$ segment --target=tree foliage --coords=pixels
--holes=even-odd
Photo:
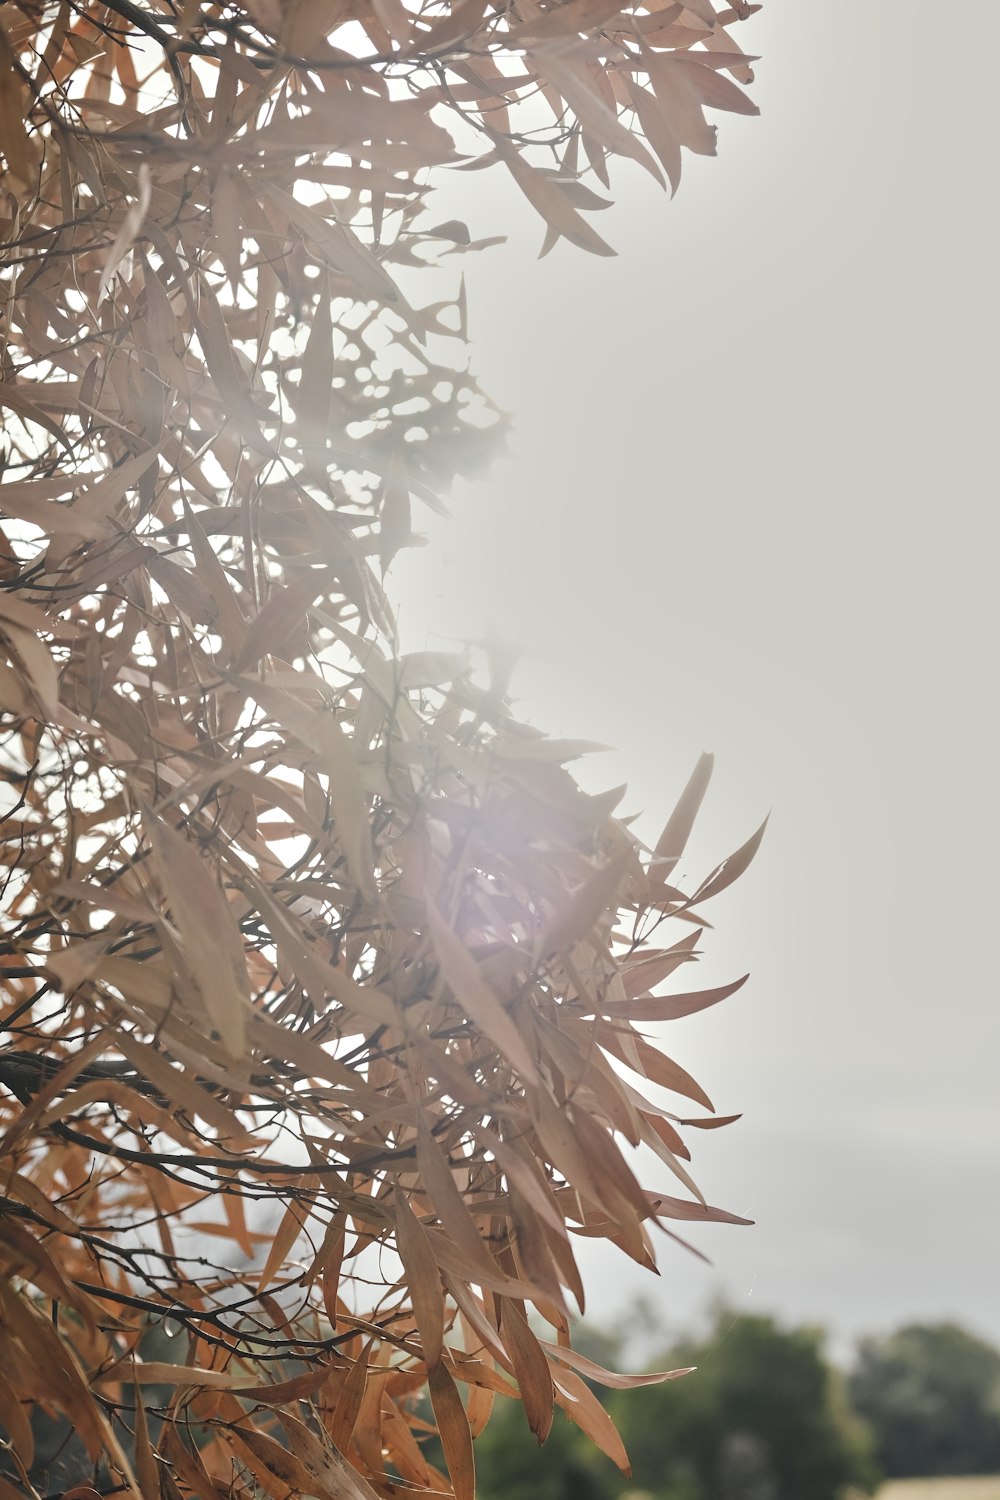
[[[615,155],[677,186],[682,150],[715,150],[704,108],[747,111],[748,64],[728,28],[755,6],[458,0],[251,0],[246,4],[22,0],[0,7],[3,485],[0,608],[3,778],[12,791],[4,849],[3,1150],[0,1413],[21,1485],[30,1483],[33,1404],[63,1416],[125,1494],[214,1496],[246,1481],[273,1496],[390,1494],[394,1484],[473,1494],[472,1444],[498,1391],[518,1396],[540,1438],[561,1404],[624,1463],[570,1350],[566,1293],[584,1305],[573,1239],[600,1236],[652,1267],[651,1225],[733,1217],[704,1203],[687,1172],[682,1127],[721,1124],[699,1084],[637,1029],[713,1004],[737,987],[663,995],[656,987],[698,957],[699,906],[738,878],[760,835],[693,887],[676,870],[711,769],[703,758],[652,852],[614,814],[620,794],[585,795],[564,767],[585,747],[546,738],[511,717],[502,655],[481,680],[463,653],[397,651],[384,571],[454,476],[483,462],[501,424],[465,370],[465,299],[417,305],[423,268],[476,245],[464,223],[435,221],[429,168],[506,169],[557,238],[606,253],[590,219]],[[626,1156],[641,1141],[675,1179],[671,1192],[641,1187]],[[448,1476],[427,1464],[418,1394],[428,1390]],[[138,1344],[152,1321],[175,1335],[173,1359],[144,1359]]]
[[[505,1402],[482,1439],[481,1500],[527,1500],[531,1497],[587,1496],[587,1500],[610,1500],[637,1493],[653,1500],[836,1500],[847,1493],[871,1492],[877,1479],[871,1433],[847,1406],[841,1378],[826,1360],[821,1336],[812,1328],[786,1328],[767,1316],[745,1317],[721,1309],[704,1336],[674,1344],[659,1354],[658,1363],[697,1367],[697,1373],[677,1384],[609,1394],[605,1402],[625,1441],[633,1464],[633,1481],[625,1481],[560,1414],[540,1455],[515,1405]],[[584,1325],[577,1342],[593,1343],[593,1331]],[[615,1339],[603,1339],[616,1363]]]
[[[932,1325],[909,1325],[887,1336],[868,1338],[861,1343],[849,1383],[852,1401],[874,1430],[881,1464],[889,1476],[985,1474],[1000,1471],[1000,1351],[952,1323]]]
[[[825,1359],[822,1333],[809,1327],[787,1328],[770,1316],[738,1316],[722,1308],[705,1338],[685,1342],[671,1351],[671,1358],[697,1367],[697,1376],[666,1392],[651,1389],[632,1393],[613,1409],[633,1461],[637,1482],[655,1495],[670,1496],[672,1500],[836,1500],[850,1488],[871,1492],[878,1476],[871,1449],[871,1436],[847,1407],[841,1379]]]

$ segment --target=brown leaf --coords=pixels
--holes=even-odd
[[[197,1447],[192,1452],[185,1446],[174,1421],[168,1421],[165,1425],[161,1445],[183,1482],[199,1500],[220,1500],[220,1493],[211,1481],[200,1458]]]
[[[62,427],[31,397],[23,386],[15,384],[11,379],[0,379],[0,406],[4,406],[16,412],[19,418],[35,423],[45,429],[63,446],[67,446]],[[36,393],[42,395],[42,390]]]
[[[468,1420],[455,1384],[446,1364],[442,1360],[429,1371],[428,1380],[431,1400],[454,1493],[455,1500],[475,1500],[475,1469],[472,1440]]]
[[[199,310],[198,335],[203,348],[209,371],[216,384],[226,412],[236,420],[244,436],[254,449],[269,457],[276,456],[275,451],[261,429],[260,418],[251,398],[251,384],[238,359],[219,303],[206,282],[202,280],[199,290]]]
[[[249,623],[234,662],[234,670],[238,672],[249,671],[266,654],[279,654],[291,634],[301,625],[315,600],[325,595],[336,579],[331,568],[312,571],[285,587],[273,588],[265,603]],[[228,639],[234,639],[230,631]]]
[[[328,776],[329,796],[335,815],[338,835],[350,875],[366,899],[374,900],[377,895],[372,844],[366,793],[362,781],[355,742],[346,736],[336,716],[330,713],[319,714],[315,732],[322,765]]]
[[[348,277],[359,292],[405,308],[406,304],[399,290],[370,249],[365,245],[348,225],[341,222],[330,223],[315,210],[280,188],[270,185],[268,195],[288,219],[295,224],[336,269]]]
[[[658,996],[642,995],[618,1005],[609,1004],[605,1012],[609,1017],[626,1016],[633,1021],[643,1022],[673,1020],[699,1012],[725,999],[740,989],[750,975],[745,975],[730,984],[698,992]]]
[[[623,850],[609,863],[592,873],[582,885],[565,900],[545,928],[536,945],[536,953],[539,957],[563,951],[588,937],[597,922],[609,912],[616,912],[634,859],[631,849]]]
[[[441,1360],[444,1326],[440,1275],[426,1233],[410,1207],[405,1194],[397,1189],[395,1203],[396,1242],[406,1275],[425,1359],[430,1370]]]
[[[28,97],[24,83],[15,68],[15,57],[5,31],[0,27],[0,147],[15,178],[25,185],[31,181],[35,163],[35,153],[25,127],[25,119]]]
[[[502,1057],[506,1057],[527,1082],[538,1082],[539,1075],[528,1045],[511,1016],[481,974],[477,964],[462,942],[448,926],[428,895],[426,902],[427,921],[435,952],[443,976],[452,992],[456,1002],[469,1018],[497,1047]]]
[[[155,1384],[183,1388],[196,1388],[240,1391],[241,1386],[230,1371],[175,1364],[162,1361],[136,1361],[134,1367],[134,1381],[140,1385]],[[96,1383],[105,1384],[122,1380],[124,1376],[123,1368],[116,1366],[98,1373],[93,1377]]]
[[[36,713],[40,717],[58,722],[61,717],[58,676],[50,649],[33,634],[8,621],[2,629],[13,651],[15,662],[20,668],[23,683],[34,700]]]
[[[752,1225],[753,1221],[701,1202],[690,1202],[667,1195],[653,1193],[648,1195],[651,1207],[657,1214],[673,1219],[698,1222],[714,1222],[745,1226]]]
[[[207,1013],[231,1058],[241,1058],[244,1054],[249,991],[242,942],[231,911],[207,865],[191,844],[152,811],[143,815],[143,823],[155,857],[159,877],[168,900]]]
[[[290,1498],[295,1495],[307,1495],[313,1493],[312,1477],[302,1462],[276,1440],[247,1422],[232,1430],[232,1436],[236,1438],[265,1466],[266,1470],[286,1488],[285,1494]]]
[[[500,1332],[511,1358],[529,1427],[541,1443],[548,1435],[552,1424],[554,1393],[550,1369],[541,1346],[522,1313],[509,1298],[501,1297],[500,1302]]]
[[[705,121],[703,110],[703,98],[692,73],[672,56],[647,53],[645,59],[650,81],[669,128],[680,144],[696,154],[716,155],[716,130]]]
[[[43,1129],[47,1112],[55,1099],[65,1092],[84,1069],[101,1054],[107,1044],[103,1033],[98,1033],[89,1043],[67,1058],[22,1110],[19,1116],[0,1140],[0,1155],[13,1156],[14,1150],[31,1131]],[[64,954],[49,959],[48,967],[52,968]],[[81,943],[63,951],[71,955],[75,948],[89,946]],[[92,950],[93,956],[97,958],[104,945],[102,941],[97,950]],[[53,968],[53,972],[59,974],[59,968]]]
[[[561,1406],[571,1420],[582,1429],[627,1477],[631,1477],[631,1469],[625,1448],[610,1416],[601,1403],[582,1379],[571,1371],[561,1369],[552,1373],[557,1398],[562,1394]]]
[[[134,1388],[135,1406],[134,1437],[134,1461],[136,1478],[138,1482],[140,1495],[146,1500],[150,1497],[157,1497],[160,1492],[160,1472],[150,1439],[145,1408],[140,1388],[137,1384]]]
[[[366,1390],[369,1359],[373,1342],[369,1340],[364,1345],[360,1354],[354,1362],[340,1388],[335,1407],[330,1419],[328,1428],[331,1440],[340,1452],[347,1453],[360,1413]]]
[[[553,230],[581,248],[602,256],[613,256],[617,254],[578,213],[556,180],[529,164],[517,151],[498,143],[498,150],[515,181],[531,204]]]
[[[13,1274],[35,1286],[55,1303],[63,1302],[74,1309],[84,1322],[92,1328],[96,1326],[93,1308],[87,1296],[68,1282],[61,1270],[40,1240],[25,1227],[11,1218],[0,1219],[0,1244],[4,1246],[5,1258],[12,1264]]]
[[[128,1032],[122,1031],[116,1036],[116,1046],[133,1065],[142,1077],[146,1078],[175,1106],[188,1111],[192,1118],[199,1117],[211,1124],[230,1143],[244,1143],[247,1134],[236,1117],[220,1100],[187,1074],[172,1066],[166,1057],[152,1046],[144,1043]]]
[[[698,958],[697,947],[702,935],[699,929],[674,944],[670,949],[655,953],[641,950],[624,967],[622,976],[624,992],[631,998],[649,991],[683,964]]]
[[[288,1436],[291,1449],[312,1477],[312,1482],[316,1489],[307,1487],[306,1494],[315,1493],[330,1500],[378,1500],[376,1492],[368,1482],[348,1464],[340,1452],[327,1441],[322,1441],[299,1420],[287,1412],[279,1412],[279,1418]]]
[[[711,1101],[697,1082],[678,1064],[637,1036],[630,1037],[632,1056],[626,1051],[618,1037],[608,1028],[602,1028],[599,1035],[600,1045],[654,1082],[695,1101],[710,1110],[714,1110]]]
[[[649,878],[651,886],[664,884],[683,852],[709,783],[714,765],[714,756],[703,752],[657,842],[649,870]]]
[[[105,260],[98,288],[98,305],[107,294],[116,271],[138,235],[148,212],[152,193],[152,178],[148,162],[143,161],[138,166],[136,198],[127,207],[115,238]]]
[[[235,596],[230,580],[206,534],[199,518],[185,499],[184,508],[185,521],[201,581],[210,587],[214,599],[216,615],[225,638],[231,649],[239,648],[247,630],[242,610]]]
[[[227,275],[231,291],[235,296],[242,280],[242,255],[243,247],[242,206],[238,184],[233,174],[223,171],[217,176],[212,188],[212,224],[219,254]]]
[[[722,862],[698,888],[691,900],[692,905],[700,901],[706,900],[720,892],[736,881],[751,863],[760,845],[769,820],[765,818],[764,822],[752,837],[732,855]]]
[[[419,1123],[416,1147],[417,1162],[423,1185],[430,1198],[437,1216],[451,1243],[463,1259],[471,1279],[475,1280],[477,1273],[495,1281],[498,1271],[474,1222],[465,1201],[456,1184],[449,1164],[421,1118]]]
[[[709,65],[703,65],[701,55],[681,55],[672,59],[676,64],[690,71],[697,91],[706,106],[752,116],[760,115],[759,107],[736,85],[716,71],[722,60],[714,57]]]
[[[692,1372],[691,1366],[667,1371],[628,1375],[611,1371],[566,1345],[558,1345],[542,1341],[541,1346],[550,1359],[569,1367],[580,1374],[605,1386],[616,1389],[629,1389],[656,1384],[679,1378]]]
[[[689,1119],[683,1119],[677,1122],[685,1126],[691,1126],[703,1129],[716,1129],[734,1123],[743,1117],[739,1114],[726,1116],[714,1116],[709,1118]]]
[[[620,13],[622,7],[618,0],[564,0],[556,9],[529,15],[511,29],[512,39],[519,43],[529,39],[552,37],[574,37],[578,34],[600,29]]]
[[[330,1380],[331,1366],[320,1366],[279,1382],[241,1387],[239,1393],[242,1400],[277,1406],[304,1399],[315,1395]]]
[[[257,1282],[258,1293],[269,1285],[283,1265],[296,1242],[302,1234],[308,1215],[308,1210],[297,1198],[289,1202],[275,1231],[267,1257]]]
[[[620,155],[631,158],[644,167],[661,185],[663,180],[650,154],[632,132],[627,129],[596,90],[590,77],[582,66],[560,58],[555,47],[535,52],[540,72],[549,79],[576,115],[578,120],[594,140]]]
[[[605,1206],[600,1179],[593,1170],[593,1166],[579,1142],[567,1113],[553,1101],[545,1088],[531,1091],[528,1101],[534,1127],[544,1148],[545,1155],[574,1188],[585,1195],[597,1206]]]

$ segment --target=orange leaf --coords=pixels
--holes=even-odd
[[[649,878],[651,885],[662,885],[682,854],[708,786],[714,765],[714,755],[703,752],[655,846],[654,858],[650,865]]]
[[[622,972],[623,987],[627,996],[632,997],[649,991],[682,964],[697,959],[697,945],[702,935],[700,930],[696,930],[667,950],[654,953],[640,950],[633,961],[629,962]]]
[[[455,1500],[475,1500],[475,1471],[472,1438],[467,1417],[455,1383],[445,1363],[441,1361],[429,1372],[428,1381],[432,1405],[454,1491]]]
[[[336,821],[338,835],[350,875],[367,899],[374,900],[377,894],[367,796],[364,789],[357,757],[359,746],[345,734],[336,716],[331,713],[321,713],[316,724],[316,736],[323,767],[328,776],[329,794]]]
[[[368,1340],[364,1345],[360,1354],[351,1367],[341,1386],[328,1428],[332,1442],[339,1451],[347,1453],[357,1423],[366,1389],[369,1358],[372,1347],[372,1340]]]
[[[607,914],[617,912],[619,899],[623,895],[627,875],[635,862],[631,848],[623,850],[609,863],[593,872],[582,885],[563,902],[537,941],[536,953],[539,957],[564,951],[589,936],[596,923]]]
[[[706,1093],[692,1076],[678,1064],[637,1035],[629,1036],[629,1043],[634,1052],[634,1057],[629,1057],[617,1035],[609,1027],[600,1029],[599,1039],[600,1045],[652,1081],[660,1085],[695,1101],[710,1111],[714,1111],[714,1107]]]
[[[330,1442],[321,1440],[302,1422],[287,1412],[282,1411],[277,1415],[288,1436],[291,1449],[312,1477],[313,1486],[306,1489],[307,1494],[316,1494],[331,1500],[378,1500],[376,1493],[370,1484],[353,1468]]]
[[[250,622],[235,659],[234,670],[242,672],[253,668],[264,654],[278,654],[288,638],[306,617],[308,610],[315,600],[328,592],[335,578],[332,568],[307,572],[305,576],[286,586],[272,588],[266,602]]]
[[[222,1138],[231,1141],[245,1139],[247,1133],[233,1114],[222,1102],[188,1074],[173,1066],[164,1054],[123,1030],[116,1037],[115,1044],[141,1075],[156,1087],[172,1105],[187,1110],[193,1118],[197,1116],[212,1124]]]
[[[230,1437],[246,1447],[279,1485],[275,1488],[268,1487],[274,1500],[291,1500],[295,1496],[313,1493],[310,1475],[304,1466],[291,1452],[275,1439],[251,1426],[241,1425],[230,1430]]]
[[[526,1081],[537,1082],[539,1077],[535,1063],[525,1039],[512,1018],[482,975],[477,964],[462,942],[446,923],[428,894],[426,905],[428,925],[435,952],[443,975],[459,1007],[467,1013],[470,1019],[498,1048],[502,1056],[512,1064]]]
[[[723,1000],[739,990],[746,982],[750,975],[744,975],[739,979],[729,984],[702,991],[659,996],[641,995],[626,1002],[608,1005],[605,1012],[609,1017],[626,1016],[632,1021],[647,1022],[673,1020],[699,1012]]]
[[[697,890],[691,900],[691,904],[706,900],[722,891],[734,882],[746,869],[752,861],[760,845],[769,820],[765,818],[764,822],[748,841],[719,865]]]
[[[617,253],[578,213],[556,181],[524,160],[517,151],[498,142],[497,148],[515,181],[531,204],[553,230],[581,248],[603,256],[613,256]]]
[[[441,1357],[444,1326],[440,1276],[426,1232],[410,1207],[405,1193],[397,1188],[395,1195],[395,1214],[397,1247],[405,1271],[418,1329],[422,1340],[424,1356],[429,1368],[435,1367]]]
[[[135,1404],[134,1440],[134,1460],[136,1477],[138,1481],[140,1493],[143,1497],[157,1497],[160,1491],[159,1469],[150,1440],[145,1408],[140,1388],[136,1384],[134,1388]]]
[[[244,1054],[249,991],[242,940],[231,910],[210,870],[210,866],[187,840],[152,812],[145,812],[143,822],[156,859],[156,867],[208,1015],[230,1056],[239,1060]]]
[[[258,1292],[264,1289],[271,1281],[284,1264],[286,1258],[301,1234],[308,1217],[308,1208],[296,1199],[292,1199],[288,1204],[276,1231],[266,1260],[257,1283]],[[304,1186],[308,1179],[303,1179]]]
[[[525,1317],[509,1298],[501,1297],[500,1332],[511,1359],[529,1426],[540,1442],[544,1442],[552,1423],[554,1393],[549,1366],[539,1342],[530,1328]]]
[[[649,1194],[650,1207],[659,1215],[682,1221],[724,1223],[745,1226],[752,1225],[754,1221],[704,1203],[688,1201],[661,1194]]]
[[[570,1367],[578,1373],[607,1387],[617,1389],[629,1389],[661,1383],[678,1378],[692,1372],[692,1367],[687,1367],[667,1371],[629,1375],[611,1371],[570,1347],[540,1341],[543,1349],[550,1358]]]
[[[564,1369],[552,1373],[558,1400],[560,1392],[565,1398],[559,1402],[567,1415],[615,1464],[627,1477],[631,1477],[631,1469],[625,1448],[610,1416],[596,1396],[578,1375]]]

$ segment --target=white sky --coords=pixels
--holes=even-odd
[[[523,714],[551,732],[590,736],[620,747],[585,767],[595,785],[631,784],[625,805],[654,836],[702,747],[717,752],[716,777],[689,864],[702,875],[774,809],[764,848],[750,873],[715,904],[705,979],[753,975],[739,997],[670,1029],[672,1049],[739,1125],[694,1139],[696,1176],[711,1200],[757,1218],[755,1230],[706,1227],[696,1240],[716,1260],[713,1272],[665,1245],[658,1283],[616,1253],[591,1259],[592,1317],[608,1321],[635,1292],[650,1292],[667,1322],[683,1325],[719,1286],[737,1303],[828,1323],[840,1343],[858,1330],[950,1315],[1000,1340],[1000,1032],[995,956],[998,826],[995,709],[996,188],[994,82],[1000,8],[974,6],[944,25],[941,7],[890,1],[850,8],[772,0],[740,38],[763,57],[754,89],[762,119],[720,115],[720,158],[685,160],[685,181],[672,204],[638,171],[618,172],[618,204],[596,222],[620,256],[593,259],[565,244],[537,263],[543,230],[499,173],[460,176],[446,197],[480,235],[508,231],[510,243],[466,263],[475,366],[485,386],[517,419],[512,458],[455,496],[455,515],[429,547],[397,562],[392,589],[410,646],[491,631],[525,647],[515,687]]]

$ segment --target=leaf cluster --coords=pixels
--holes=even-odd
[[[614,814],[619,794],[585,795],[565,768],[585,747],[547,738],[512,717],[499,655],[482,681],[466,653],[399,653],[383,575],[425,505],[491,452],[502,424],[465,369],[465,301],[414,306],[418,270],[473,243],[465,225],[430,213],[428,169],[504,166],[545,219],[547,237],[605,251],[585,214],[605,202],[581,178],[621,154],[677,185],[681,149],[714,150],[703,108],[753,109],[736,83],[748,66],[713,5],[508,4],[325,0],[237,5],[25,0],[0,10],[3,487],[0,493],[0,692],[5,714],[0,769],[11,794],[3,851],[2,1151],[0,1415],[20,1482],[30,1490],[33,1404],[63,1415],[125,1494],[210,1497],[245,1483],[272,1495],[383,1496],[405,1487],[473,1495],[472,1445],[497,1395],[520,1398],[539,1438],[561,1405],[622,1465],[625,1455],[570,1346],[567,1295],[585,1301],[573,1241],[600,1236],[652,1267],[651,1225],[734,1218],[704,1202],[688,1173],[682,1127],[720,1125],[698,1083],[637,1028],[711,1005],[737,987],[663,995],[657,986],[697,958],[701,904],[732,883],[753,856],[759,834],[693,889],[675,873],[709,776],[705,757],[652,852]],[[671,1192],[641,1187],[628,1158],[643,1143],[674,1179]],[[152,1318],[178,1334],[176,1360],[144,1359],[139,1344]],[[442,1443],[446,1475],[425,1458],[424,1390]]]

